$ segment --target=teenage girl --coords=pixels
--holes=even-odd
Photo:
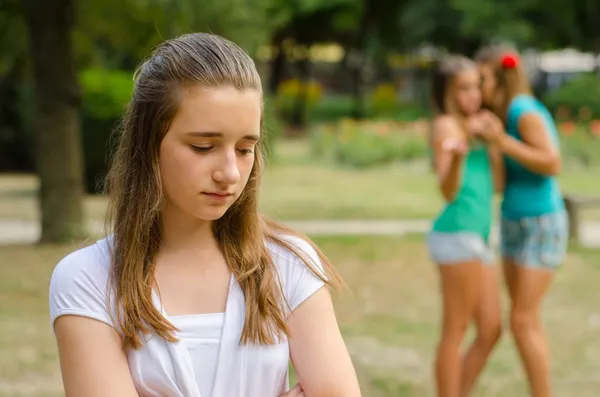
[[[556,269],[563,261],[566,255],[568,238],[568,220],[556,175],[560,172],[561,162],[557,129],[549,112],[533,95],[520,58],[517,54],[502,48],[483,48],[476,57],[482,78],[483,103],[498,116],[491,119],[493,127],[480,131],[480,136],[497,147],[503,153],[506,167],[506,188],[502,204],[501,229],[501,248],[505,277],[511,300],[510,325],[534,397],[551,397],[549,370],[549,353],[540,318],[541,306]]]
[[[263,162],[263,113],[261,81],[252,59],[238,46],[216,35],[190,34],[162,43],[136,73],[133,95],[124,117],[117,150],[108,178],[110,236],[67,256],[55,267],[50,286],[50,314],[57,341],[66,397],[107,397],[279,397],[361,396],[353,366],[336,321],[328,286],[342,281],[316,246],[298,234],[264,218],[258,211],[258,193]],[[288,391],[288,366],[290,358],[300,383]]]
[[[488,242],[490,231],[494,190],[502,190],[503,170],[497,150],[493,145],[485,145],[479,140],[473,138],[472,132],[484,128],[479,112],[481,103],[480,76],[475,63],[463,56],[450,56],[440,62],[433,79],[433,101],[437,114],[433,121],[433,133],[431,141],[435,168],[441,192],[447,204],[435,220],[427,239],[431,256],[439,266],[443,307],[443,322],[440,341],[438,346],[435,367],[437,390],[439,397],[462,397],[468,395],[501,333],[501,320],[497,274]],[[465,355],[461,359],[461,344],[471,321],[476,322],[477,336]]]

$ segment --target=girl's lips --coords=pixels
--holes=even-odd
[[[202,194],[214,199],[225,199],[233,195],[233,193],[223,192],[203,192]]]

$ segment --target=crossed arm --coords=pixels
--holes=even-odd
[[[351,359],[340,332],[337,322],[330,294],[327,288],[323,287],[295,309],[288,319],[291,335],[289,342],[292,362],[298,377],[299,385],[283,396],[287,397],[360,397],[361,394],[356,374]]]

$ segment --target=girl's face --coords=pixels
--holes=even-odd
[[[497,83],[495,74],[493,69],[490,65],[486,64],[479,64],[478,67],[481,78],[481,88],[482,100],[483,104],[489,107],[493,105]]]
[[[184,88],[182,102],[160,146],[159,165],[166,211],[203,221],[213,221],[221,218],[239,197],[246,186],[254,164],[256,147],[260,135],[261,105],[261,94],[253,90],[241,91],[233,87],[207,88],[197,85]]]
[[[455,100],[460,112],[467,116],[475,113],[481,108],[481,102],[480,75],[477,69],[467,69],[458,73],[455,78]]]

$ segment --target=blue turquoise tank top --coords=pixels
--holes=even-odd
[[[564,209],[564,203],[556,177],[537,174],[530,171],[508,156],[503,156],[506,169],[506,183],[503,201],[501,208],[503,217],[510,219],[517,219],[525,217],[536,216],[560,211]],[[524,114],[534,113],[540,116],[545,124],[546,130],[555,146],[560,147],[559,137],[556,126],[551,115],[542,103],[532,96],[526,95],[519,95],[512,100],[507,110],[507,133],[517,139],[522,140],[518,128],[518,121]]]

